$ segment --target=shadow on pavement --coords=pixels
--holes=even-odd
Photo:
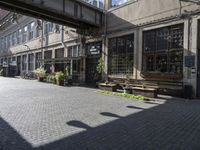
[[[85,123],[80,120],[74,120],[67,122],[67,125],[73,126],[79,128],[83,128],[87,130],[79,133],[75,134],[54,142],[35,148],[34,148],[28,143],[11,127],[2,119],[0,121],[0,134],[1,138],[0,143],[1,150],[70,150],[122,150],[151,149],[155,150],[172,149],[176,150],[179,149],[189,149],[196,150],[200,149],[200,102],[195,102],[193,103],[167,101],[166,103],[153,107],[149,109],[145,109],[139,112],[123,117],[120,116],[111,112],[103,112],[99,114],[103,117],[115,117],[116,119],[110,122],[100,125],[96,127],[91,127]],[[142,109],[134,106],[128,106],[128,108],[126,107],[123,109]]]

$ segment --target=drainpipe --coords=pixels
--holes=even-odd
[[[42,58],[41,66],[40,67],[44,66],[44,49],[43,51],[44,45],[44,22],[42,18],[42,31],[41,36],[42,40],[41,41],[41,58],[42,56],[41,60]]]
[[[181,0],[177,0],[179,1],[179,7],[180,5],[179,10],[179,16],[183,15],[182,14],[182,4]]]
[[[66,44],[64,42],[64,26],[62,24],[61,31],[61,43],[64,48],[67,48]]]

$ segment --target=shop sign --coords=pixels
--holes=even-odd
[[[95,55],[100,54],[100,51],[97,47],[93,46],[92,45],[91,49],[89,49],[90,56],[91,55]]]

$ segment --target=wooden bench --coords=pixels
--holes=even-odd
[[[157,97],[157,89],[151,88],[146,88],[136,87],[132,87],[132,93],[136,95],[142,95],[146,97],[155,98]]]
[[[139,80],[131,79],[129,85],[129,86],[134,87],[138,87],[143,88],[143,87],[155,89],[157,90],[157,94],[160,94],[173,96],[182,97],[184,89],[184,84],[183,82],[175,81],[155,80]],[[109,80],[114,83],[117,84],[118,84],[122,87],[125,87],[126,84],[125,83],[126,79],[119,78],[110,78]]]

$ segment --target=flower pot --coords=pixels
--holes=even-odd
[[[38,77],[38,81],[41,82],[45,81],[44,80],[44,77]]]
[[[64,86],[64,80],[59,80],[58,82],[57,80],[57,85],[62,86]]]

